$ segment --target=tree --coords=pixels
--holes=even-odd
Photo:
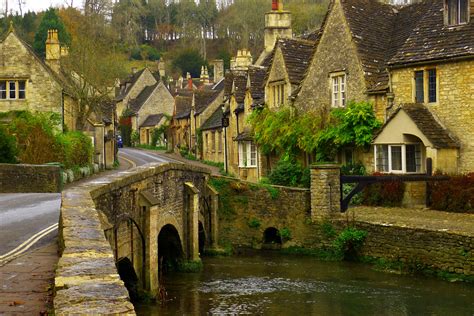
[[[201,67],[207,63],[196,50],[186,50],[182,52],[173,60],[172,65],[174,69],[179,69],[184,77],[188,71],[194,79],[200,76]]]
[[[103,112],[103,107],[110,104],[114,95],[116,79],[124,77],[125,73],[123,66],[123,58],[117,52],[116,44],[107,31],[98,33],[90,32],[91,26],[95,24],[97,20],[87,16],[82,16],[81,22],[71,46],[68,56],[62,60],[62,74],[67,82],[69,91],[72,96],[77,102],[77,129],[82,130],[88,118],[94,113],[100,119]]]
[[[54,29],[58,30],[58,34],[60,43],[67,46],[71,45],[71,38],[68,32],[67,32],[64,24],[59,17],[55,8],[49,8],[45,13],[42,19],[37,32],[36,32],[33,45],[35,52],[41,56],[45,57],[45,43],[47,39],[48,29]]]

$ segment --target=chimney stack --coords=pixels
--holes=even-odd
[[[45,60],[48,65],[56,72],[59,72],[61,52],[61,48],[58,36],[58,31],[55,29],[49,29],[46,41]]]
[[[231,60],[231,70],[247,70],[249,66],[253,64],[253,59],[251,53],[246,49],[241,49],[243,50],[238,50],[237,55],[236,57]]]
[[[214,67],[214,79],[213,77],[214,83],[215,83],[219,82],[223,77],[224,79],[224,60],[220,59],[217,59],[212,62],[212,63]]]
[[[291,17],[291,12],[283,10],[283,0],[272,0],[272,10],[266,13],[265,14],[264,46],[265,52],[267,53],[271,52],[273,48],[278,37],[283,38],[292,38]]]

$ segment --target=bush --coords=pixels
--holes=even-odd
[[[362,204],[372,206],[383,206],[392,207],[401,206],[405,189],[404,183],[401,181],[391,181],[389,182],[375,183],[368,186],[364,189],[362,196]],[[374,173],[374,175],[379,176],[384,176],[379,173]]]
[[[7,130],[2,126],[0,126],[0,163],[16,163],[17,161],[16,156],[18,152],[16,145],[15,138],[7,133]]]
[[[359,252],[367,236],[367,232],[353,228],[347,228],[342,231],[334,241],[333,247],[334,247],[337,254],[346,260],[354,260],[358,258]]]
[[[468,173],[470,174],[455,176],[451,176],[450,180],[434,182],[429,183],[431,190],[431,208],[433,209],[451,212],[461,212],[474,213],[474,173]]]
[[[303,186],[303,180],[305,181],[305,185],[309,186],[309,170],[305,172],[300,164],[296,162],[292,162],[287,160],[280,160],[275,167],[271,172],[268,177],[271,183],[276,185],[291,186],[295,187],[299,186]]]
[[[142,46],[136,47],[131,50],[130,55],[131,59],[137,60],[141,60],[145,59],[153,61],[159,60],[160,59],[160,55],[157,49],[151,46],[144,44]]]
[[[81,132],[75,131],[66,133],[58,135],[64,154],[62,162],[66,168],[71,168],[74,166],[81,166],[81,167],[90,165],[92,161],[93,152],[93,148],[92,143],[90,138]]]

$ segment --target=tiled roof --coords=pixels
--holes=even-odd
[[[444,25],[444,9],[442,0],[427,0],[399,8],[373,0],[342,0],[343,9],[365,73],[365,77],[368,90],[373,92],[386,90],[388,86],[388,76],[387,67],[393,65],[463,56],[474,55],[474,23],[469,23],[463,26],[449,27]]]
[[[115,98],[119,101],[123,99],[128,93],[141,75],[145,70],[147,68],[144,68],[130,75],[125,79],[121,82],[121,89],[120,94]]]
[[[307,70],[311,62],[316,46],[316,42],[299,39],[279,39],[277,45],[281,49],[289,79],[291,84],[299,85],[302,80],[305,76]]]
[[[447,129],[442,126],[427,107],[422,104],[402,104],[390,117],[386,122],[382,128],[377,134],[378,136],[383,130],[399,112],[399,111],[403,109],[420,130],[436,148],[458,148],[459,146],[458,142],[450,135]]]
[[[450,58],[455,57],[474,56],[474,24],[471,16],[471,22],[464,25],[460,25],[455,27],[444,25],[444,3],[440,0],[428,1],[426,5],[419,9],[423,10],[423,14],[404,43],[390,61],[391,65],[433,60]]]
[[[240,133],[234,138],[234,141],[251,141],[253,140],[253,136],[251,132],[252,131],[244,131]]]
[[[223,117],[222,110],[219,106],[214,112],[204,123],[201,127],[201,130],[205,130],[218,129],[222,128],[222,119]]]
[[[189,117],[190,115],[192,104],[192,97],[188,96],[185,96],[179,95],[175,97],[175,103],[176,109],[175,118],[177,119],[181,119]]]
[[[159,114],[149,115],[146,119],[141,125],[140,127],[153,127],[157,125],[162,119],[164,116],[165,115],[161,113]]]
[[[195,91],[194,95],[195,99],[195,115],[199,114],[205,110],[219,95],[219,91],[211,90],[197,90],[199,91]]]
[[[151,86],[147,86],[141,91],[137,97],[129,102],[129,107],[132,112],[136,114],[151,95],[158,85],[158,83],[155,84]]]
[[[250,82],[250,91],[252,98],[254,100],[254,104],[264,100],[264,83],[267,71],[267,68],[259,67],[249,67],[248,74]]]
[[[224,83],[224,95],[226,98],[230,96],[232,92],[233,76],[234,78],[234,76],[232,72],[229,72],[225,74]]]
[[[246,87],[247,83],[247,73],[245,72],[239,72],[234,74],[234,96],[238,104],[243,103],[245,98]]]

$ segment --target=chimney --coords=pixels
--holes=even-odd
[[[272,10],[266,13],[265,14],[264,46],[265,52],[268,53],[272,51],[276,41],[277,37],[284,38],[292,38],[291,17],[291,12],[283,10],[283,0],[272,0]]]
[[[161,57],[159,61],[158,62],[158,68],[160,76],[161,77],[165,77],[166,75],[166,73],[165,60]]]
[[[190,90],[194,89],[193,88],[193,83],[191,75],[190,75],[188,71],[187,76],[187,81],[188,83],[187,88]]]
[[[214,79],[213,77],[214,83],[215,83],[219,82],[224,76],[224,61],[221,59],[217,59],[212,62],[212,63],[214,67]]]
[[[252,57],[251,52],[246,49],[241,49],[243,50],[238,50],[237,55],[232,61],[231,63],[232,65],[231,70],[247,70],[250,65],[252,65],[253,60]]]
[[[58,31],[55,29],[49,29],[48,32],[47,39],[45,43],[46,45],[46,51],[45,60],[49,67],[50,66],[55,72],[59,72],[61,52],[61,47],[59,41],[58,35]]]
[[[202,83],[205,79],[205,70],[204,66],[201,66],[200,80]]]

